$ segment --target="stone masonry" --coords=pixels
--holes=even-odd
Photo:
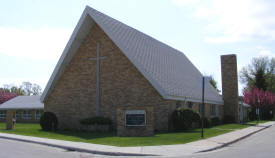
[[[170,113],[176,108],[176,101],[163,99],[160,95],[147,80],[120,50],[98,26],[99,25],[94,25],[84,41],[74,56],[50,94],[46,99],[44,103],[45,107],[45,111],[51,111],[56,113],[60,124],[59,128],[64,129],[80,129],[80,125],[79,120],[89,117],[95,116],[96,84],[96,62],[88,59],[96,56],[96,42],[101,42],[101,56],[105,56],[108,58],[101,61],[101,102],[100,115],[111,118],[114,123],[114,128],[116,128],[116,116],[117,107],[142,106],[149,106],[154,108],[154,130],[168,130],[168,121]]]
[[[117,135],[120,136],[152,136],[154,133],[154,123],[153,106],[122,106],[117,108]],[[129,127],[125,126],[125,111],[127,110],[145,110],[146,112],[146,126],[138,127]]]
[[[96,57],[96,43],[100,42],[100,50],[101,56],[106,56],[107,58],[101,61],[100,83],[101,91],[101,101],[100,114],[101,116],[110,118],[113,122],[113,128],[117,129],[118,135],[140,135],[137,131],[143,131],[145,135],[152,135],[153,130],[168,130],[169,126],[169,118],[172,111],[176,109],[177,104],[177,100],[167,100],[162,98],[162,97],[150,83],[102,30],[95,23],[66,68],[64,72],[53,89],[44,102],[44,110],[54,112],[58,117],[60,129],[69,129],[80,130],[81,126],[79,121],[86,118],[96,116],[96,62],[88,59],[91,58]],[[149,114],[147,127],[138,129],[124,128],[123,110],[128,109],[139,109],[144,108]],[[184,105],[184,101],[180,101],[180,106]]]
[[[235,122],[239,122],[239,113],[238,94],[238,83],[237,66],[237,62],[236,55],[232,54],[233,55],[222,55],[221,58],[222,81],[222,91],[224,102],[224,116],[231,116],[235,118]]]

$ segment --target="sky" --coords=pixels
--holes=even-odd
[[[6,84],[20,85],[22,82],[27,81],[38,84],[44,89],[56,64],[78,21],[86,5],[87,5],[147,34],[183,52],[200,71],[202,73],[206,75],[212,75],[218,83],[218,88],[221,89],[221,84],[220,55],[229,54],[237,54],[238,70],[249,64],[252,58],[262,56],[275,57],[275,1],[269,0],[168,0],[57,0],[49,0],[45,1],[33,0],[11,0],[13,1],[0,0],[0,87]],[[244,86],[239,82],[239,94]]]

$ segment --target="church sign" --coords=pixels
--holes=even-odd
[[[145,126],[146,124],[146,114],[145,110],[126,110],[125,113],[125,125],[128,126]]]

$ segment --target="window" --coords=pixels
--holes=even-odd
[[[202,113],[204,112],[204,109],[202,103],[200,103],[199,106],[199,113],[202,117]]]
[[[17,111],[16,114],[16,118],[21,118],[21,112]]]
[[[23,111],[22,115],[22,119],[29,120],[32,118],[31,111]]]
[[[176,108],[179,108],[181,105],[180,101],[177,101],[176,104]]]
[[[0,119],[5,119],[6,117],[6,111],[0,111]]]
[[[41,113],[39,110],[36,110],[35,113],[35,119],[38,120],[40,119]]]
[[[124,125],[129,126],[145,126],[146,122],[146,114],[145,110],[126,110],[125,115],[125,122],[126,124]]]
[[[192,109],[193,103],[191,102],[187,102],[187,104],[188,108]]]
[[[215,116],[216,114],[216,106],[213,104],[211,104],[210,107],[210,114],[211,116]]]

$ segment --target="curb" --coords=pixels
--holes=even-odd
[[[0,138],[11,140],[19,141],[37,144],[64,149],[68,151],[86,152],[87,153],[103,155],[114,156],[160,156],[162,155],[149,154],[133,153],[115,152],[111,152],[101,151],[89,149],[85,149],[78,147],[72,147],[64,145],[59,145],[51,143],[48,143],[40,141],[31,140],[20,138],[15,138],[7,136],[1,136],[0,134]],[[271,125],[267,125],[260,129],[250,133],[237,139],[231,141],[227,143],[222,144],[213,148],[208,149],[199,151],[194,153],[200,153],[207,152],[219,149],[227,146],[231,144],[235,143],[252,135],[270,127],[274,125],[274,124]]]
[[[269,125],[267,126],[266,126],[258,130],[248,134],[244,136],[230,142],[222,144],[222,145],[209,149],[204,150],[196,152],[196,153],[200,153],[212,151],[225,147],[237,142],[250,136],[261,131],[270,127],[274,125]]]
[[[36,141],[23,139],[17,138],[13,138],[4,136],[0,136],[0,138],[12,140],[25,142],[37,144],[44,145],[52,147],[55,147],[63,149],[70,151],[84,152],[94,154],[104,155],[113,156],[159,156],[161,155],[144,154],[127,153],[115,152],[107,152],[94,150],[79,148],[75,147],[71,147],[62,145],[59,145],[48,143]]]

